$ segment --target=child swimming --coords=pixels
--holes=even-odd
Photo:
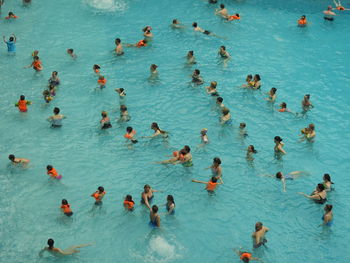
[[[27,105],[31,105],[32,104],[31,102],[26,100],[24,95],[21,95],[19,101],[16,103],[15,104],[16,108],[17,106],[20,112],[27,112],[28,108],[27,110]]]
[[[78,56],[74,53],[74,49],[70,48],[68,50],[67,48],[67,53],[71,58],[76,59],[77,57]]]
[[[117,56],[125,55],[124,54],[123,47],[121,41],[121,39],[120,38],[116,38],[115,41],[116,49],[115,47],[115,52]]]
[[[102,119],[100,121],[100,125],[101,129],[105,129],[112,128],[112,126],[110,122],[110,120],[106,111],[102,111],[101,115],[102,117]]]
[[[55,179],[61,179],[62,177],[63,176],[59,174],[55,168],[54,169],[52,165],[47,165],[47,175],[48,175]]]
[[[49,247],[46,247],[39,252],[39,256],[42,257],[43,253],[46,251],[55,256],[70,255],[81,252],[77,249],[80,248],[92,245],[93,244],[84,244],[73,246],[70,247],[64,250],[54,247],[54,240],[50,238],[47,242],[48,246]]]
[[[106,87],[106,83],[107,81],[104,76],[100,75],[98,81],[97,80],[100,89],[102,89]]]
[[[30,162],[30,160],[23,158],[16,158],[15,155],[11,154],[8,157],[12,164],[17,165],[21,165],[25,166],[26,165]]]
[[[5,36],[3,36],[3,40],[5,44],[6,42],[7,48],[9,53],[15,53],[16,51],[16,40],[17,40],[15,35],[14,34],[10,35],[9,40],[10,41],[6,41]]]
[[[17,16],[11,11],[12,12],[9,12],[7,17],[4,18],[7,20],[8,20],[12,18],[12,19],[16,19],[19,17]]]
[[[135,202],[132,200],[132,196],[130,195],[126,195],[126,196],[123,203],[125,209],[130,210],[128,211],[133,211],[134,209]]]
[[[51,121],[51,127],[53,128],[57,128],[62,127],[62,120],[66,118],[67,117],[61,114],[60,113],[60,109],[57,107],[56,106],[53,110],[54,115],[51,116],[47,119],[50,123]]]
[[[102,205],[102,200],[104,197],[106,193],[104,189],[104,187],[100,186],[99,186],[97,190],[98,191],[96,191],[92,194],[91,195],[95,200],[95,205]]]
[[[219,180],[214,176],[212,177],[211,177],[210,181],[207,182],[203,181],[196,180],[192,179],[192,183],[193,182],[199,183],[206,184],[206,188],[205,188],[207,191],[213,193],[217,186],[218,185],[224,184],[223,183],[221,176],[219,179],[220,180],[219,184],[217,181]]]
[[[125,138],[135,144],[136,143],[139,141],[135,138],[136,132],[133,128],[129,126],[129,127],[126,128],[126,134],[124,135],[124,139]]]
[[[65,215],[69,217],[73,215],[73,213],[71,209],[70,205],[66,199],[62,199],[61,206],[62,207],[60,207],[62,211]]]

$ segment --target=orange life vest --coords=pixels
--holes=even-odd
[[[107,80],[105,79],[99,79],[98,82],[99,84],[104,85],[105,85]]]
[[[61,209],[63,209],[63,212],[66,213],[71,213],[72,212],[69,204],[65,205],[63,205],[62,204]]]
[[[27,110],[27,100],[19,100],[18,103],[18,107],[21,112],[26,112]]]
[[[298,22],[299,25],[306,25],[307,24],[307,20],[305,19],[299,19]]]
[[[240,258],[242,261],[245,257],[246,258],[250,260],[252,256],[252,254],[247,252],[245,252],[241,254]]]
[[[124,206],[129,210],[133,209],[134,205],[134,202],[133,201],[129,201],[125,200],[124,202]]]
[[[53,177],[58,177],[59,176],[58,173],[55,168],[52,168],[51,170],[47,172],[47,174]]]
[[[282,108],[278,110],[280,111],[278,112],[284,112],[288,109],[284,108]]]
[[[133,132],[127,133],[123,136],[128,139],[132,139],[133,137],[134,135],[135,137],[136,131],[134,130],[131,131]]]
[[[211,181],[210,180],[207,184],[206,190],[210,191],[214,191],[217,185],[218,184]]]
[[[337,6],[336,9],[340,11],[344,11],[346,9],[342,6]]]
[[[106,192],[104,191],[103,193],[95,192],[93,196],[94,197],[96,201],[101,201],[102,197],[104,196]],[[103,196],[100,196],[101,195]]]
[[[136,45],[138,47],[147,46],[147,43],[144,42],[144,40],[140,40]]]
[[[35,70],[40,71],[42,70],[41,61],[39,60],[35,61],[33,61],[32,65]]]
[[[229,21],[234,20],[240,20],[240,17],[235,15],[233,15],[229,17],[228,18]]]

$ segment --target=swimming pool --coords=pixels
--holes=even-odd
[[[20,2],[6,1],[1,12],[1,19],[11,10],[20,17],[15,21],[1,20],[1,33],[6,36],[14,32],[18,39],[16,56],[9,56],[4,44],[0,53],[1,85],[0,106],[1,188],[1,262],[45,262],[57,261],[49,255],[39,259],[38,254],[48,238],[54,238],[58,247],[63,248],[82,243],[95,242],[94,246],[85,249],[79,254],[58,260],[65,262],[240,262],[231,248],[241,246],[251,251],[251,235],[256,221],[261,221],[269,228],[267,248],[260,248],[253,253],[267,262],[350,262],[347,254],[349,205],[347,172],[349,157],[349,65],[349,14],[343,13],[332,23],[323,21],[322,12],[330,1],[238,1],[223,1],[231,13],[238,11],[242,21],[228,23],[213,15],[215,7],[203,1],[106,1],[55,1],[33,0],[32,5],[24,7]],[[323,207],[307,200],[296,192],[311,192],[326,172],[331,174],[337,190],[328,195],[329,203],[334,204],[335,224],[330,228],[320,227]],[[161,215],[161,229],[151,229],[148,224],[149,216],[148,210],[138,204],[145,183],[164,193],[155,193],[153,204],[159,205],[161,212],[165,213],[166,195],[173,194],[176,202],[175,216]],[[218,82],[218,91],[231,111],[233,125],[221,127],[214,99],[205,93],[204,86],[196,87],[188,86],[194,68],[199,68],[206,84],[214,80]],[[303,118],[277,112],[262,98],[271,87],[277,87],[277,105],[284,100],[294,112],[301,112],[300,101],[308,92],[315,107]],[[209,196],[202,185],[191,183],[190,179],[209,180],[210,172],[205,170],[216,156],[221,157],[225,184],[219,187],[214,196]],[[190,168],[152,164],[186,144],[191,146],[194,166]],[[135,43],[142,38],[141,28],[151,24],[155,36],[152,44],[145,48],[124,48],[125,56],[113,56],[114,39],[119,36],[124,43]],[[308,171],[312,175],[287,183],[287,193],[282,193],[280,182],[256,175],[274,173],[280,170],[286,172],[298,170]],[[58,71],[62,83],[53,102],[46,106],[41,95],[53,70]],[[119,100],[114,88],[125,88],[127,94],[126,103],[132,119],[127,124],[114,121],[119,115]],[[261,74],[263,84],[261,92],[240,89],[247,74]],[[169,141],[140,139],[152,133],[150,126],[153,121],[170,133]],[[317,135],[314,143],[299,143],[298,133],[310,123],[315,123]],[[54,107],[59,107],[66,117],[62,129],[52,129],[47,121]],[[8,166],[7,156],[11,153],[31,160],[30,168],[24,170]],[[283,138],[287,154],[280,162],[274,158],[273,139],[277,134]],[[22,67],[31,64],[31,51],[38,49],[45,70],[39,73]],[[90,195],[101,184],[107,192],[102,209],[95,209]],[[92,70],[93,64],[99,64],[108,81],[106,90],[96,90],[96,77]],[[139,143],[128,148],[123,137],[128,124],[137,130]],[[26,114],[19,113],[14,104],[22,93],[33,103]],[[195,20],[200,26],[226,38],[222,39],[193,33],[190,25]],[[226,68],[217,57],[217,50],[224,44],[233,57]],[[99,129],[101,110],[108,111],[114,128],[105,131]],[[68,199],[75,214],[68,219],[58,211],[62,197]],[[134,212],[126,213],[121,205],[126,194],[131,194],[137,204]],[[52,164],[64,176],[61,181],[51,181],[46,174],[47,164]],[[246,149],[252,143],[258,151],[252,164],[245,161]],[[188,50],[194,50],[198,65],[190,67],[185,65],[185,56]],[[199,133],[202,128],[208,128],[209,144],[201,149]],[[149,65],[158,64],[159,80],[149,81]],[[185,30],[172,30],[169,26],[174,17],[188,26]],[[295,21],[304,13],[311,24],[305,28],[298,28]],[[238,128],[239,122],[246,122],[249,137],[240,139]],[[75,62],[66,53],[66,48],[74,48],[78,57]]]

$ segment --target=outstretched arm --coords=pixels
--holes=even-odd
[[[192,179],[192,182],[200,183],[205,184],[207,184],[207,182],[196,180]]]

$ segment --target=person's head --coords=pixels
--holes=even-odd
[[[125,200],[130,202],[131,200],[132,202],[132,196],[130,195],[126,195]]]
[[[229,114],[230,110],[229,109],[225,107],[225,108],[222,109],[222,114],[225,115]]]
[[[44,90],[43,92],[43,96],[46,97],[50,95],[50,92],[48,90]]]
[[[177,19],[173,19],[172,23],[175,24],[179,24],[178,20]]]
[[[115,44],[117,44],[117,45],[121,43],[121,39],[120,38],[116,38],[115,40]]]
[[[155,122],[154,121],[151,125],[151,129],[155,130],[159,130],[160,129],[157,123]]]
[[[125,105],[121,105],[120,107],[120,111],[123,112],[127,111],[127,107]]]
[[[146,184],[145,186],[144,184],[144,190],[146,193],[150,191],[151,188],[150,185]]]
[[[319,183],[316,188],[317,191],[320,192],[324,191],[325,190],[325,186],[321,183]]]
[[[118,88],[116,89],[119,94],[123,93],[124,92],[124,88]]]
[[[247,151],[253,153],[257,153],[257,151],[256,151],[254,146],[253,145],[249,145],[247,149]]]
[[[95,69],[100,69],[100,66],[96,64],[93,65],[93,69],[97,70]]]
[[[14,41],[14,37],[10,36],[12,37],[9,37],[9,41]]]
[[[287,108],[287,104],[284,102],[283,102],[279,105],[282,109]]]
[[[47,165],[47,171],[51,171],[53,168],[53,166],[51,165]]]
[[[179,152],[180,157],[182,155],[183,156],[187,154],[188,153],[185,149],[181,149]]]
[[[234,14],[238,17],[240,17],[240,15],[238,13]]]
[[[190,52],[189,50],[187,56],[192,57],[194,55],[194,51],[191,50]]]
[[[104,76],[100,75],[99,78],[99,80],[104,80],[105,79]]]
[[[329,174],[327,172],[325,175],[324,173],[323,180],[326,182],[331,182],[333,185],[333,181],[332,183],[331,178]]]
[[[102,193],[104,192],[104,187],[103,186],[99,186],[98,189],[99,192]]]
[[[310,94],[306,94],[305,96],[304,94],[304,100],[307,101],[310,99]]]
[[[223,102],[223,98],[222,97],[218,97],[216,100],[217,105],[218,104],[222,104]]]
[[[131,133],[133,129],[132,127],[128,126],[126,129],[127,133]]]
[[[51,239],[48,239],[47,243],[49,247],[49,249],[52,249],[54,246],[54,240],[50,238]]]
[[[221,163],[221,159],[217,157],[216,157],[214,158],[213,159],[213,164],[220,165]]]
[[[68,203],[68,201],[66,199],[62,199],[62,205],[67,205]]]
[[[246,123],[240,123],[239,129],[240,127],[240,129],[244,129],[246,127]]]
[[[187,152],[185,153],[190,153],[191,150],[189,146],[187,145],[185,145],[183,149]]]
[[[250,81],[254,78],[253,77],[250,73],[248,76],[247,74],[246,81]]]
[[[324,211],[327,213],[331,211],[332,211],[333,205],[329,204],[326,204],[324,208]]]
[[[247,257],[243,257],[242,260],[244,263],[249,263],[250,261],[251,260]]]
[[[52,73],[52,77],[56,77],[58,74],[58,72],[57,71],[53,71]]]
[[[148,26],[144,27],[142,31],[144,32],[148,32],[146,31],[150,32],[152,29],[152,27],[151,26]]]
[[[216,81],[212,81],[210,84],[210,87],[214,89],[216,89],[217,83]]]
[[[37,61],[39,60],[39,57],[38,56],[34,56],[34,60]]]
[[[224,4],[220,4],[220,8],[223,9],[225,8],[225,5]]]
[[[277,90],[274,86],[272,89],[271,87],[270,93],[275,94]]]
[[[276,178],[278,179],[282,179],[283,176],[282,171],[281,173],[280,171],[276,173]]]
[[[200,75],[200,70],[199,69],[195,69],[194,72],[195,75]]]
[[[254,77],[254,81],[260,81],[261,79],[259,74],[255,74]]]
[[[282,142],[282,138],[280,136],[276,136],[275,135],[274,140],[276,143],[281,143]]]
[[[147,39],[143,39],[144,44],[147,44],[148,42],[148,40]]]
[[[193,22],[192,26],[195,28],[198,26],[197,23],[198,22]]]
[[[168,195],[167,197],[167,201],[172,203],[176,203],[174,201],[174,197],[172,195]]]
[[[263,225],[263,223],[261,222],[257,222],[255,225],[255,230],[258,231],[262,229]]]
[[[158,208],[157,205],[153,205],[152,207],[152,211],[154,214],[158,212]]]
[[[313,131],[315,130],[315,125],[313,124],[309,124],[308,128]]]
[[[25,100],[25,96],[23,95],[21,95],[20,98],[20,100]]]
[[[208,130],[207,128],[203,128],[200,133],[201,133],[202,136],[206,135]]]
[[[9,12],[8,15],[9,16],[14,16],[14,13],[13,12]]]
[[[211,177],[211,182],[213,183],[217,183],[217,178],[214,176]]]
[[[71,47],[70,49],[67,49],[67,53],[70,54],[70,55],[74,53],[74,51]]]
[[[103,118],[107,117],[107,112],[106,111],[102,111],[101,115]]]
[[[53,110],[53,113],[56,115],[60,113],[60,109],[57,107],[56,106]]]
[[[11,153],[8,157],[10,161],[11,159],[12,163],[15,159],[15,156],[12,154]]]
[[[155,64],[151,64],[150,69],[151,71],[155,71],[156,70],[158,66]]]
[[[305,20],[306,18],[305,14],[304,16],[303,14],[301,17],[302,20]]]
[[[226,51],[226,47],[224,46],[220,46],[220,51]]]
[[[329,5],[327,8],[328,11],[331,11],[332,10],[332,6]]]

